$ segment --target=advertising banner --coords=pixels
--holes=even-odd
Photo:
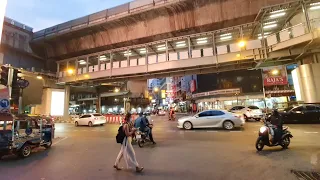
[[[166,90],[161,90],[161,98],[164,99],[166,98]]]
[[[207,96],[222,95],[232,94],[232,95],[241,93],[241,89],[239,88],[235,88],[233,89],[229,89],[217,90],[213,91],[205,92],[195,94],[194,93],[192,97],[195,98],[203,97]]]
[[[191,80],[190,83],[190,89],[191,93],[195,92],[196,90],[196,81],[195,80]]]
[[[278,66],[274,67],[264,68],[262,69],[264,86],[284,85],[286,85],[288,84],[288,82],[286,68],[285,66]]]

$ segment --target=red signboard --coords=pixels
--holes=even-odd
[[[191,80],[190,83],[190,89],[191,93],[195,92],[196,90],[196,81],[195,80]]]
[[[264,86],[282,85],[288,85],[287,74],[285,66],[278,66],[276,67],[264,68],[263,70],[263,74]]]

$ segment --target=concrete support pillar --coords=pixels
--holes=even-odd
[[[64,104],[64,117],[63,115],[64,120],[69,120],[70,116],[69,118],[69,111],[70,95],[70,85],[66,85],[65,87],[65,91]]]
[[[96,106],[96,111],[97,113],[101,113],[101,93],[99,88],[97,88],[96,91],[97,95]]]
[[[60,67],[60,63],[57,63],[57,75],[59,78]]]
[[[96,108],[96,112],[99,113],[101,113],[101,94],[99,94],[101,93],[97,94]]]
[[[133,104],[131,103],[130,99],[133,98],[146,98],[148,90],[147,80],[137,80],[133,81],[128,81],[126,87],[125,91],[131,92],[126,96],[125,97],[126,99],[124,103],[125,109],[126,112],[130,111]]]
[[[319,95],[320,89],[320,63],[309,63],[311,64],[307,64],[299,65],[299,67],[292,71],[292,74],[297,101],[302,101],[305,103],[319,103],[320,101],[320,93]]]

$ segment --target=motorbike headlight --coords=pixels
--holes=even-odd
[[[268,129],[264,126],[260,128],[260,133],[263,133]]]

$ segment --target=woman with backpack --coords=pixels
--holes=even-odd
[[[113,167],[117,170],[122,170],[118,166],[122,157],[123,157],[127,166],[127,168],[136,168],[136,172],[142,172],[143,168],[144,167],[140,167],[136,159],[136,157],[132,144],[132,137],[134,136],[137,129],[134,128],[134,124],[131,121],[131,115],[129,112],[125,117],[125,122],[122,127],[122,133],[120,127],[117,137],[117,142],[120,136],[120,139],[122,135],[124,132],[124,135],[121,148],[116,160],[116,161]]]

